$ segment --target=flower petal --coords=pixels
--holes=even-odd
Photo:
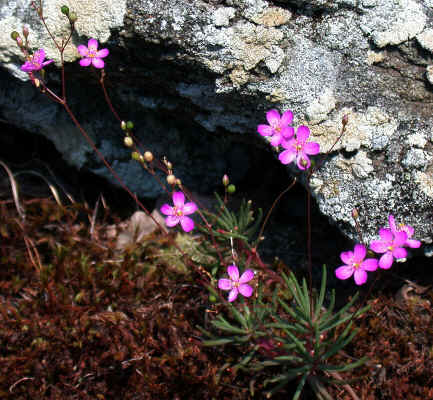
[[[355,282],[357,285],[361,285],[365,283],[367,280],[367,273],[363,270],[359,269],[354,272],[354,278]]]
[[[294,136],[295,132],[294,128],[290,126],[283,126],[281,130],[281,133],[284,139],[287,140],[291,139]]]
[[[223,279],[219,279],[218,284],[219,289],[224,290],[231,290],[233,286],[233,284],[231,280],[230,279],[222,278]]]
[[[320,146],[318,143],[314,142],[308,142],[304,144],[303,150],[304,152],[309,155],[315,155],[319,153],[320,151]]]
[[[287,110],[282,114],[280,122],[281,126],[288,125],[293,121],[293,113],[291,110]]]
[[[229,276],[232,280],[237,282],[239,279],[239,271],[237,266],[233,264],[233,265],[228,266],[227,271],[227,272]]]
[[[102,59],[98,58],[92,58],[92,63],[94,67],[100,69],[104,68],[105,63],[104,62]]]
[[[248,282],[254,278],[254,271],[248,269],[244,271],[244,272],[241,276],[239,280],[239,283],[243,283],[241,284]]]
[[[389,215],[388,219],[390,228],[392,232],[394,232],[398,231],[398,230],[395,223],[395,219],[393,215]]]
[[[370,244],[370,249],[377,253],[385,253],[387,250],[388,249],[389,243],[385,242],[381,240],[373,240]]]
[[[102,49],[96,53],[96,57],[99,58],[104,58],[109,55],[109,50],[107,48],[103,48],[105,49]]]
[[[310,159],[309,158],[306,154],[302,152],[303,153],[299,153],[297,157],[297,165],[300,170],[304,170],[308,169],[311,165]]]
[[[34,70],[35,70],[35,65],[32,63],[28,61],[26,61],[25,64],[22,65],[20,69],[25,72],[30,72]]]
[[[89,52],[87,47],[84,45],[79,45],[78,47],[77,45],[77,50],[81,56],[85,57],[88,56]]]
[[[183,193],[184,192],[176,191],[178,192],[173,192],[172,198],[173,200],[174,206],[179,209],[179,208],[182,209],[184,205],[185,201],[185,197]]]
[[[189,232],[194,229],[194,222],[191,218],[186,216],[182,216],[181,218],[180,216],[180,221],[182,228],[185,232]]]
[[[288,164],[292,162],[295,158],[296,157],[296,153],[293,149],[289,149],[280,153],[278,158],[282,164]]]
[[[394,234],[394,241],[393,243],[395,247],[399,247],[405,244],[408,238],[407,233],[403,231],[399,231]]]
[[[353,251],[345,251],[347,252],[342,252],[340,255],[340,257],[343,262],[348,265],[352,265],[354,261],[354,255]]]
[[[94,50],[97,50],[98,46],[99,45],[97,40],[93,38],[91,38],[90,40],[89,38],[88,44],[88,48],[91,52],[94,48]]]
[[[184,215],[189,215],[197,211],[198,207],[197,206],[194,202],[189,202],[185,204],[184,203],[183,209],[182,211]]]
[[[273,135],[274,131],[272,127],[268,125],[265,125],[261,124],[263,125],[258,125],[257,128],[258,133],[263,136],[269,136]]]
[[[250,285],[246,284],[241,284],[238,289],[241,294],[246,297],[250,297],[251,296],[253,292],[253,288]]]
[[[235,286],[235,288],[232,288],[229,294],[228,299],[229,302],[233,302],[237,298],[238,294],[238,290]]]
[[[409,239],[406,241],[406,245],[411,248],[419,248],[421,246],[421,242],[418,240],[413,239]]]
[[[361,268],[367,271],[373,271],[377,270],[378,266],[378,260],[373,258],[371,258],[364,260],[361,264]]]
[[[33,56],[33,61],[38,64],[42,64],[42,63],[45,58],[45,53],[44,49],[40,49],[36,51],[35,52]]]
[[[379,260],[379,267],[383,269],[387,269],[391,268],[392,264],[394,259],[391,252],[389,251],[388,251],[384,254],[383,254]]]
[[[81,66],[86,67],[90,65],[91,63],[91,58],[84,58],[80,60],[79,63]]]
[[[367,252],[366,247],[362,244],[356,244],[354,247],[353,258],[354,262],[360,263],[365,257]]]
[[[176,216],[168,216],[165,220],[166,225],[169,227],[173,227],[179,223],[180,219],[180,217]]]
[[[383,241],[391,242],[394,238],[394,236],[391,230],[387,228],[381,228],[379,231],[379,235]]]
[[[302,125],[298,127],[296,137],[298,141],[300,144],[304,144],[307,140],[310,134],[310,131],[308,127],[303,125]]]
[[[160,210],[164,215],[168,215],[172,216],[176,213],[174,213],[174,208],[168,204],[165,204],[161,206]]]
[[[268,122],[272,127],[279,126],[280,122],[280,115],[278,111],[274,109],[272,109],[266,113],[266,118]]]
[[[407,250],[405,248],[401,247],[397,248],[395,248],[392,253],[393,257],[397,259],[407,258]]]
[[[342,266],[341,266],[335,270],[335,274],[338,279],[344,280],[349,278],[353,275],[354,269],[353,267],[346,265]]]
[[[279,146],[282,140],[282,137],[280,133],[275,133],[272,137],[270,144],[275,147]]]
[[[54,60],[48,60],[42,63],[42,67],[46,67],[45,66],[50,64],[54,62]]]

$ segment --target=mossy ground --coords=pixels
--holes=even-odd
[[[78,203],[62,208],[49,198],[25,200],[26,220],[21,221],[12,200],[3,200],[0,206],[0,399],[264,399],[263,375],[233,374],[221,370],[228,359],[236,356],[227,349],[202,347],[199,326],[206,326],[212,306],[201,276],[189,269],[170,245],[170,238],[158,232],[148,235],[142,243],[136,244],[123,251],[116,250],[116,240],[107,227],[116,225],[121,221],[107,209],[92,222],[93,211]],[[358,378],[349,384],[361,399],[433,399],[433,291],[428,289],[418,294],[413,290],[397,302],[389,291],[373,293],[370,298],[371,310],[356,323],[362,329],[354,341],[338,358],[342,361],[367,355],[371,359],[365,366],[342,376],[347,379]],[[335,399],[351,399],[349,393],[342,386],[329,389]],[[182,236],[178,236],[177,243],[193,252],[195,247]],[[273,398],[291,398],[289,389]],[[307,389],[303,398],[315,398]]]

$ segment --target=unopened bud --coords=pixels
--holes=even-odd
[[[182,186],[182,181],[180,179],[176,179],[176,185],[180,187]]]
[[[172,163],[168,161],[166,161],[166,165],[169,170],[172,170],[173,166],[172,168]]]
[[[344,127],[348,122],[349,119],[348,114],[345,114],[342,119],[342,123]]]
[[[359,217],[359,213],[357,209],[355,207],[352,211],[352,218],[354,219],[358,219]]]
[[[144,159],[149,163],[153,161],[153,154],[151,152],[147,151],[144,154]]]
[[[73,25],[77,20],[78,18],[76,13],[74,12],[70,12],[68,18],[69,16],[69,20]]]
[[[61,8],[62,15],[63,13],[66,16],[70,15],[69,14],[69,8],[65,5],[64,4]]]
[[[36,78],[33,80],[33,82],[35,86],[35,87],[39,88],[40,86],[40,80]]]
[[[131,155],[132,159],[136,160],[137,161],[141,160],[140,159],[140,154],[137,152],[132,152]]]
[[[29,30],[27,26],[23,26],[22,30],[23,34],[23,35],[27,40],[27,38],[29,35]]]
[[[121,121],[121,125],[120,125],[122,130],[125,131],[126,129],[126,122],[125,121]]]
[[[23,46],[23,42],[21,38],[22,37],[17,37],[16,41],[18,45],[18,46],[22,47]]]
[[[18,32],[17,31],[13,31],[12,33],[11,31],[11,36],[12,40],[16,41],[19,36],[20,36]]]
[[[132,147],[133,145],[133,141],[131,137],[127,136],[125,136],[124,141],[125,146],[128,147]]]
[[[126,127],[128,130],[132,130],[134,127],[134,125],[132,121],[127,121],[126,123]]]
[[[171,175],[168,175],[166,179],[168,184],[170,185],[174,185],[176,182],[176,177],[174,175],[170,174]]]
[[[229,184],[229,177],[225,174],[222,179],[222,181],[223,185],[227,187]]]
[[[235,185],[231,184],[229,186],[228,184],[227,191],[228,193],[233,194],[236,190],[236,189]]]

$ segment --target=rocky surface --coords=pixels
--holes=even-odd
[[[311,187],[321,210],[348,236],[356,238],[351,212],[354,207],[359,207],[366,239],[371,239],[390,214],[415,227],[417,238],[431,244],[433,237],[433,5],[431,0],[182,0],[133,0],[123,1],[94,0],[90,6],[84,1],[75,2],[79,18],[73,44],[85,42],[88,37],[97,37],[111,52],[107,65],[111,92],[120,110],[136,123],[138,137],[158,155],[165,155],[175,164],[176,174],[195,189],[210,191],[223,173],[229,171],[235,181],[244,178],[250,167],[269,147],[256,133],[256,124],[264,122],[266,109],[294,110],[296,125],[307,124],[325,155],[339,136],[343,114],[349,117],[346,133],[312,177]],[[19,53],[9,38],[10,31],[19,29],[23,22],[31,25],[32,41],[36,47],[45,47],[50,57],[55,57],[55,52],[27,2],[11,3],[0,1],[0,58],[2,65],[0,95],[1,117],[14,124],[49,137],[70,163],[107,175],[58,106],[48,102],[34,90],[17,67],[20,61]],[[139,172],[122,145],[118,126],[105,109],[91,74],[76,67],[78,55],[72,47],[67,54],[71,104],[101,149],[133,191],[148,196],[156,196],[159,188],[145,175],[137,181]],[[64,26],[57,11],[62,1],[44,1],[50,24],[59,37]],[[55,87],[59,83],[52,66],[48,77]],[[288,174],[297,174],[290,166]]]

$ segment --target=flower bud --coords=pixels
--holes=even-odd
[[[344,127],[348,122],[348,118],[349,120],[348,114],[345,114],[342,119],[342,123]]]
[[[22,47],[23,46],[23,42],[21,38],[22,37],[18,37],[16,40],[17,43],[19,47]]]
[[[69,14],[69,8],[65,5],[64,4],[61,8],[62,15],[63,13],[66,16],[70,15]]]
[[[78,18],[76,13],[74,12],[70,12],[69,15],[69,20],[73,25],[77,20]]]
[[[127,121],[126,123],[126,127],[128,130],[132,130],[134,127],[134,125],[132,121]]]
[[[172,163],[168,161],[166,161],[166,165],[169,170],[172,170],[173,166],[172,168]]]
[[[359,214],[359,213],[357,209],[355,207],[352,211],[352,218],[356,220],[357,218],[358,220]]]
[[[12,40],[16,41],[19,36],[20,36],[18,32],[17,31],[13,31],[12,33],[11,31],[11,36]]]
[[[126,122],[125,121],[121,121],[121,125],[120,125],[122,130],[125,131],[126,129]]]
[[[39,88],[40,84],[40,80],[36,78],[33,80],[33,82],[35,86],[35,87]]]
[[[228,193],[233,194],[236,190],[236,189],[235,185],[231,184],[229,186],[228,184],[227,191]]]
[[[23,36],[27,39],[29,35],[29,30],[27,26],[23,26],[22,30],[23,34]]]
[[[180,179],[176,179],[176,186],[177,184],[180,188],[182,185],[182,181]]]
[[[227,187],[229,184],[229,177],[225,174],[222,179],[222,182],[225,187]]]
[[[136,160],[137,161],[141,160],[140,159],[140,154],[137,152],[132,152],[131,155],[132,159]]]
[[[124,141],[125,146],[128,147],[132,147],[133,145],[133,141],[131,137],[127,136],[125,136]]]
[[[176,182],[176,178],[173,174],[169,174],[171,175],[168,175],[166,179],[168,184],[170,185],[174,185]]]
[[[209,294],[209,302],[212,303],[216,303],[217,301],[217,299],[215,295],[211,294],[210,296]]]
[[[153,154],[151,152],[147,151],[144,154],[144,159],[149,163],[153,161]]]

